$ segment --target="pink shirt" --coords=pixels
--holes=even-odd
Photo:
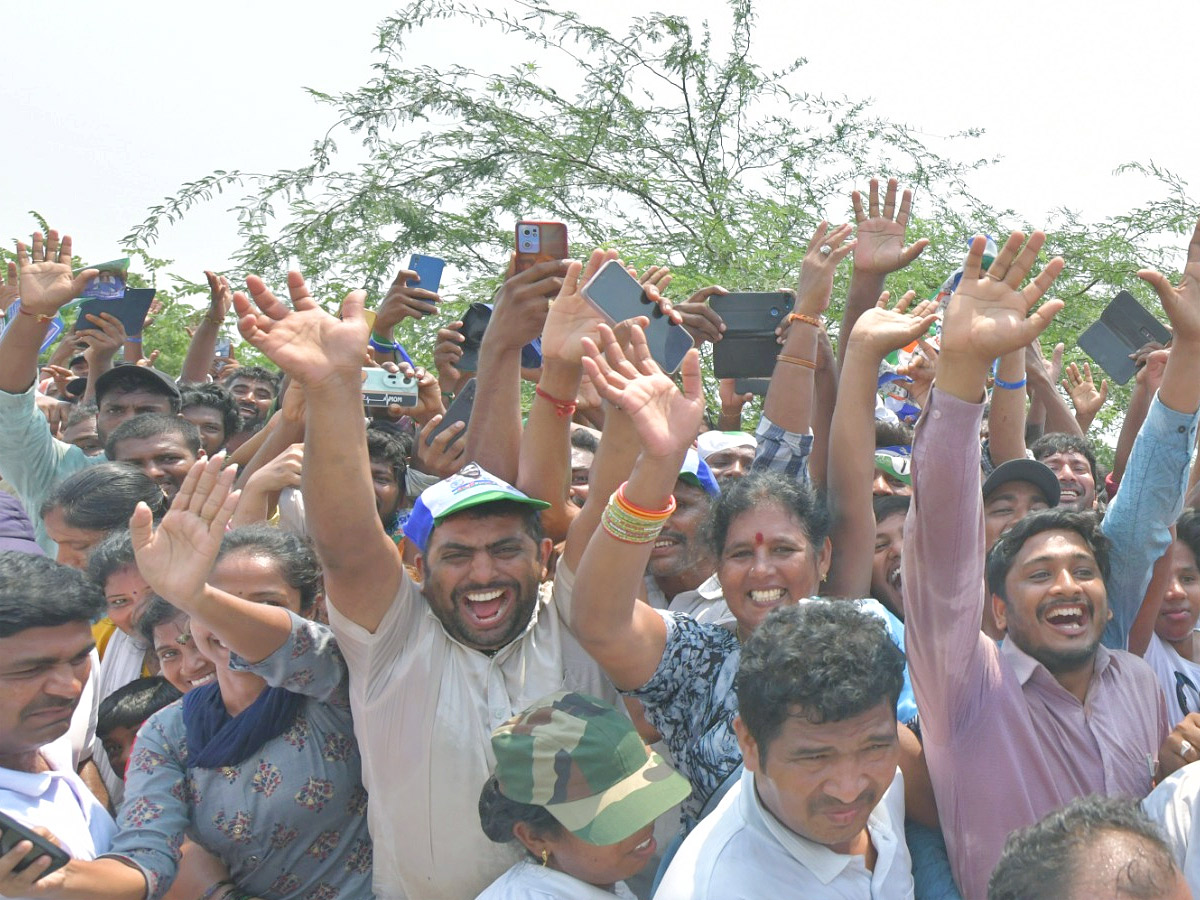
[[[984,533],[978,436],[983,407],[934,390],[917,427],[912,456],[913,498],[906,524],[902,565],[908,664],[921,719],[923,742],[954,875],[965,899],[986,897],[988,880],[1010,831],[1031,824],[1076,797],[1091,793],[1144,797],[1151,789],[1155,757],[1169,729],[1161,691],[1149,665],[1131,654],[1098,647],[1093,677],[1084,704],[1057,683],[1047,669],[1007,640],[999,647],[979,630],[984,600]]]

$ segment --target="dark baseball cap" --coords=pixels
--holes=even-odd
[[[127,379],[139,382],[148,391],[165,395],[176,401],[180,400],[181,392],[174,380],[166,374],[152,367],[127,364],[113,368],[99,377],[96,383],[96,391],[97,403],[108,392],[114,381]]]
[[[1050,507],[1058,506],[1060,498],[1060,486],[1056,477],[1051,469],[1040,461],[1024,458],[1007,461],[996,467],[983,483],[982,493],[985,500],[1002,485],[1016,481],[1024,481],[1032,484],[1041,491]]]

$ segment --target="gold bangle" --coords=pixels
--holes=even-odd
[[[815,371],[816,367],[816,362],[801,358],[780,354],[777,357],[777,362],[781,362],[788,363],[804,367]]]
[[[811,325],[816,328],[822,328],[822,321],[817,317],[810,316],[802,313],[791,312],[787,317],[788,323],[795,321],[803,322]]]

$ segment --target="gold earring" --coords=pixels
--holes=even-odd
[[[549,853],[548,849],[544,848],[541,852],[541,864],[544,868],[548,865]]]

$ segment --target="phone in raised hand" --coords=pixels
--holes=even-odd
[[[686,353],[693,347],[694,341],[684,328],[663,314],[659,306],[650,299],[636,279],[632,277],[618,260],[608,260],[581,289],[582,296],[605,315],[613,325],[642,315],[650,320],[644,331],[652,358],[666,373],[674,373],[680,366]]]

